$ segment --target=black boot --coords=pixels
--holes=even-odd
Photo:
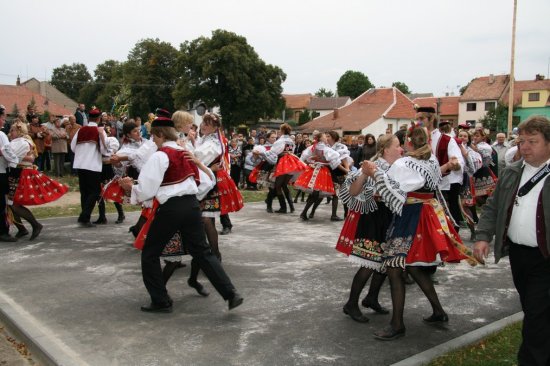
[[[95,221],[93,223],[97,225],[98,224],[107,224],[106,212],[105,205],[105,201],[102,199],[100,199],[98,203],[99,218]]]
[[[114,204],[118,214],[118,217],[115,223],[118,224],[123,223],[125,219],[124,211],[123,210],[122,205],[116,202]]]
[[[273,213],[272,204],[275,193],[273,189],[269,189],[266,199],[264,202],[266,203],[266,211],[269,213]]]
[[[274,212],[279,213],[287,213],[287,211],[286,200],[284,194],[278,194],[277,197],[280,205],[280,209]]]
[[[29,222],[32,227],[32,233],[29,240],[34,240],[40,233],[43,227],[35,218],[30,210],[23,206],[17,205],[12,205],[11,208],[13,212],[17,217],[22,218]]]
[[[283,191],[286,199],[288,203],[288,208],[289,206],[290,213],[293,213],[295,210],[290,192],[288,188],[289,187],[284,187]]]

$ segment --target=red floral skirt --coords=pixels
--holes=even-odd
[[[35,169],[33,166],[28,168],[12,168],[9,177],[9,186],[8,201],[13,202],[13,204],[27,206],[40,205],[55,201],[64,195],[69,190],[68,186],[60,183]]]
[[[286,154],[279,158],[277,163],[275,167],[274,175],[275,177],[283,175],[291,175],[301,173],[307,169],[307,165],[301,161],[298,157],[293,154]]]
[[[223,215],[232,212],[236,212],[240,210],[244,205],[242,196],[240,192],[234,182],[225,170],[221,169],[216,172],[217,182],[217,187],[219,195],[220,205],[220,213]]]
[[[321,196],[331,196],[335,194],[334,184],[333,183],[330,169],[326,166],[318,166],[314,168],[308,166],[306,170],[302,173],[300,175],[295,182],[294,185],[297,189],[310,193],[315,191],[319,191]]]

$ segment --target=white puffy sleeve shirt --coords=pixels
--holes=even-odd
[[[30,143],[24,138],[20,137],[11,141],[9,144],[2,146],[2,154],[8,162],[9,166],[15,168],[29,152],[31,148]]]
[[[196,195],[199,200],[203,198],[215,185],[212,172],[208,175],[199,169],[199,175],[200,183],[198,187],[193,176],[180,183],[165,186],[161,186],[166,171],[169,165],[169,160],[167,155],[161,151],[157,151],[149,158],[142,168],[138,178],[138,184],[133,186],[130,200],[131,204],[138,204],[152,199],[156,197],[160,204],[164,204],[169,198],[178,196],[189,195]],[[174,142],[170,141],[162,145],[170,147],[180,150],[184,150]]]
[[[220,142],[216,134],[211,134],[201,139],[198,140],[194,151],[193,152],[194,154],[204,165],[209,166],[222,154],[222,147]]]

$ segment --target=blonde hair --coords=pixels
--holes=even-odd
[[[194,119],[192,115],[185,111],[179,110],[175,112],[174,113],[171,118],[177,131],[181,130],[183,127],[194,123]]]
[[[398,139],[397,136],[390,134],[386,134],[381,136],[380,136],[377,142],[377,150],[376,154],[371,158],[372,162],[381,157],[383,157],[384,151],[385,149],[390,147],[394,140],[394,139]]]
[[[26,124],[19,119],[15,119],[12,124],[11,128],[15,128],[18,132],[21,137],[28,135],[28,128]]]
[[[428,134],[423,127],[415,127],[409,131],[408,136],[409,141],[415,150],[410,152],[409,151],[408,156],[418,159],[423,160],[428,160],[431,156],[432,153],[430,145],[428,143]]]
[[[177,141],[178,137],[177,133],[174,127],[170,127],[166,126],[164,127],[160,127],[156,126],[151,128],[151,134],[156,136],[159,137],[163,137],[166,139],[164,140],[173,141]]]

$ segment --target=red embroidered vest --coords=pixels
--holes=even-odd
[[[196,164],[184,155],[184,151],[169,147],[162,147],[157,150],[163,152],[168,156],[169,162],[168,168],[164,174],[163,180],[161,186],[171,185],[183,182],[192,175],[197,185],[200,184],[199,173]]]
[[[97,145],[99,144],[99,131],[97,127],[95,126],[84,126],[79,129],[78,132],[77,140],[77,144],[86,143],[93,143]]]

